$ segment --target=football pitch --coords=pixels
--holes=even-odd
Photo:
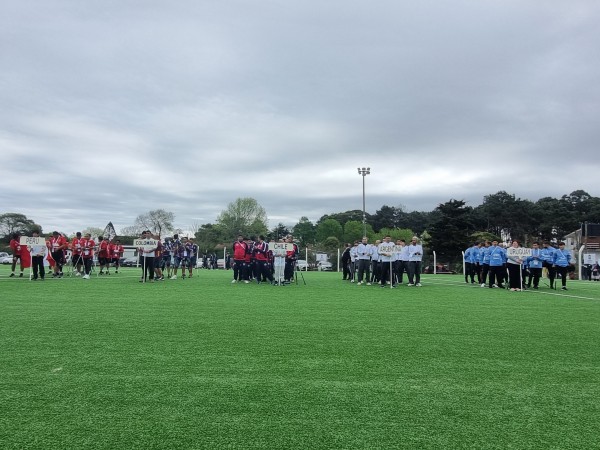
[[[9,269],[0,267],[0,449],[252,448],[434,448],[582,448],[600,448],[600,282],[569,281],[567,292],[542,287],[539,291],[513,292],[464,284],[461,276],[423,275],[423,287],[382,288],[344,283],[338,273],[307,272],[297,285],[278,287],[265,284],[231,284],[232,271],[198,271],[193,278],[141,284],[137,268],[87,280],[68,278],[32,282],[8,277]]]

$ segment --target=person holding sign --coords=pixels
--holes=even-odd
[[[380,265],[381,269],[381,280],[380,284],[382,288],[386,288],[386,282],[389,281],[392,288],[394,287],[390,278],[392,273],[391,266],[394,259],[395,245],[390,242],[391,238],[390,236],[385,236],[383,242],[379,244],[378,251],[381,263]]]
[[[22,236],[18,233],[14,233],[11,240],[9,245],[13,253],[13,256],[11,269],[11,273],[10,277],[15,277],[16,264],[18,260],[20,264],[20,273],[19,277],[23,278],[24,267],[21,252],[20,237]]]
[[[152,238],[151,231],[147,230],[142,233],[141,240],[137,241],[139,255],[141,260],[140,262],[142,266],[142,275],[139,281],[145,283],[149,278],[151,282],[154,282],[155,266],[154,268],[155,252],[157,249],[157,241]],[[186,270],[183,266],[182,271]]]
[[[565,242],[559,242],[559,248],[554,252],[553,259],[553,266],[556,271],[556,275],[561,278],[562,290],[567,290],[566,283],[568,268],[571,264],[571,260],[572,258],[570,250],[565,250]]]
[[[507,265],[509,277],[509,289],[512,291],[521,291],[523,288],[522,271],[522,267],[523,260],[517,256],[513,255],[519,252],[510,252],[507,257]],[[516,249],[520,248],[519,244],[517,240],[513,240],[511,244],[511,249]]]
[[[47,247],[46,243],[43,239],[39,239],[39,241],[31,244],[28,246],[31,257],[31,264],[33,272],[33,280],[38,280],[38,275],[43,282],[45,276],[44,259],[46,252]],[[39,238],[39,234],[36,230],[32,234],[32,238]]]
[[[420,287],[422,286],[420,282],[421,265],[423,253],[422,245],[418,243],[418,239],[415,235],[411,241],[408,247],[409,256],[408,271],[409,282],[408,286],[415,286]]]

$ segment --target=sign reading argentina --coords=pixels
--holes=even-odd
[[[526,248],[520,247],[516,248],[512,247],[508,247],[507,250],[507,257],[518,258],[522,259],[523,258],[528,257],[532,255],[532,249],[530,248]]]
[[[19,244],[24,246],[41,245],[45,245],[45,238],[41,237],[33,237],[21,236],[20,239]]]
[[[391,254],[396,252],[396,245],[392,243],[388,243],[390,244],[380,244],[379,249],[380,250],[378,250],[380,254],[384,253],[388,253]]]
[[[148,251],[152,250],[156,248],[158,244],[158,241],[153,239],[135,239],[133,242],[134,247],[138,248],[142,248],[144,251]]]

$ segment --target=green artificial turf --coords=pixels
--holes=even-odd
[[[231,284],[231,271],[200,271],[191,279],[140,284],[136,268],[108,277],[49,279],[43,282],[8,278],[9,270],[0,267],[0,448],[40,448],[240,448],[600,448],[600,282],[569,282],[570,291],[512,292],[463,284],[458,276],[423,276],[423,287],[382,288],[344,283],[339,273],[305,273],[306,284],[277,287],[261,284]]]

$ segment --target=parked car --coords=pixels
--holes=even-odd
[[[328,261],[319,261],[317,264],[317,270],[320,271],[332,271],[332,264]]]
[[[0,252],[0,264],[11,264],[13,259],[13,256],[5,252]]]
[[[121,261],[120,265],[123,267],[136,267],[138,264],[138,258],[136,257],[132,258],[125,258]]]
[[[309,266],[308,262],[305,260],[300,259],[296,261],[296,270],[300,270],[304,271],[308,270]]]

